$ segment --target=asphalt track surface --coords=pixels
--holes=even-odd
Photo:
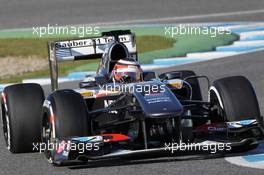
[[[108,0],[95,0],[85,1],[77,0],[73,1],[57,0],[47,0],[43,1],[29,0],[0,0],[0,29],[40,26],[51,24],[80,24],[103,23],[121,21],[124,23],[133,24],[137,20],[141,23],[157,23],[161,22],[166,23],[211,22],[240,21],[264,21],[264,13],[250,13],[238,15],[213,15],[205,18],[204,14],[221,14],[233,12],[250,11],[260,10],[264,9],[264,1],[260,0],[187,0],[183,1],[177,0],[160,1],[146,0],[137,0],[133,1],[129,0],[119,0],[112,2]],[[78,167],[53,167],[47,163],[42,154],[35,153],[14,155],[9,153],[5,148],[3,137],[0,137],[0,174],[32,174],[36,175],[45,174],[94,174],[98,175],[105,174],[111,175],[124,174],[188,174],[192,175],[207,174],[213,175],[234,174],[263,174],[263,170],[254,169],[241,167],[233,165],[227,162],[222,158],[207,159],[183,158],[164,158],[156,160],[145,160],[129,162],[115,161],[106,162]],[[261,108],[262,116],[264,113],[264,63],[263,59],[264,51],[254,53],[219,59],[206,62],[197,63],[166,69],[166,71],[172,70],[189,69],[193,70],[200,74],[208,75],[211,80],[227,76],[236,75],[244,75],[250,80],[255,88]],[[74,86],[72,83],[61,84],[61,88],[70,88]],[[47,94],[50,87],[44,87]],[[2,135],[1,129],[0,135]]]
[[[264,21],[264,13],[253,13],[256,10],[264,10],[264,1],[260,0],[179,0],[126,0],[115,0],[111,1],[107,0],[73,0],[75,1],[66,0],[0,0],[0,29],[17,28],[31,28],[34,26],[45,26],[49,24],[53,25],[86,24],[117,22],[128,23],[138,23],[134,20],[142,20],[140,23],[159,23],[158,19],[170,17],[168,20],[163,20],[164,23],[177,22],[211,22],[234,21]],[[238,12],[236,15],[220,16],[215,15],[201,18],[199,15],[215,14],[224,14],[233,13]],[[171,17],[182,17],[185,16],[192,16],[192,18],[181,18],[171,19]],[[242,11],[252,11],[252,13],[243,14]],[[149,22],[147,21],[150,19],[154,19]]]

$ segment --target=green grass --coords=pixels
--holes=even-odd
[[[18,57],[26,57],[34,55],[35,56],[42,58],[47,58],[48,54],[47,47],[47,41],[65,40],[69,38],[42,38],[44,39],[36,38],[22,38],[18,39],[14,38],[10,38],[8,39],[0,39],[0,57],[5,57],[9,56]],[[156,50],[165,49],[172,47],[175,42],[175,39],[162,37],[163,36],[140,36],[137,38],[137,42],[138,52],[141,53],[148,52]],[[158,43],[160,44],[155,44]]]
[[[166,49],[153,51],[151,52],[146,52],[139,54],[140,62],[142,64],[147,64],[151,63],[153,59],[158,58],[164,58],[179,57],[184,56],[188,53],[194,52],[198,52],[213,51],[218,46],[222,46],[231,44],[234,41],[238,39],[238,36],[234,35],[227,34],[225,35],[216,35],[218,36],[212,38],[211,36],[207,35],[187,35],[179,36],[176,38],[176,42],[174,43],[172,47]]]
[[[47,41],[49,41],[49,39],[39,39],[27,38],[29,39],[23,38],[19,38],[21,39],[0,39],[0,57],[5,57],[9,56],[16,57],[26,57],[34,55],[39,57],[42,58],[47,58]]]

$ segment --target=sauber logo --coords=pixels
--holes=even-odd
[[[209,126],[208,129],[208,131],[219,131],[220,132],[225,131],[225,128],[217,127],[213,126]]]
[[[80,40],[64,41],[60,42],[56,42],[55,45],[56,48],[71,48],[82,47],[93,46],[94,44],[98,45],[102,44],[106,44],[112,41],[113,39],[113,37],[104,37],[100,38],[88,39]]]
[[[69,48],[84,47],[93,46],[94,44],[99,45],[104,45],[109,43],[113,41],[114,39],[113,35],[108,37],[104,37],[91,39],[75,40],[67,41],[56,42],[55,45],[56,48]],[[124,36],[119,36],[119,41],[124,43],[126,42],[130,42],[130,35],[122,35]]]
[[[92,45],[92,43],[90,40],[89,42],[86,40],[77,40],[77,41],[61,42],[55,43],[55,47],[58,48],[70,48],[75,47],[88,46]]]

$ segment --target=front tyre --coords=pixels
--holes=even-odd
[[[59,90],[52,93],[45,101],[43,106],[42,123],[42,141],[47,145],[52,142],[50,140],[57,138],[78,137],[89,136],[91,133],[91,127],[90,120],[87,107],[85,101],[82,96],[78,93],[72,90]],[[58,162],[54,162],[52,155],[51,150],[45,150],[45,155],[49,162],[54,164],[58,164]]]
[[[219,111],[222,110],[221,114],[217,120],[228,121],[237,121],[251,119],[256,119],[260,122],[260,111],[259,106],[255,92],[249,80],[242,76],[231,76],[233,77],[228,77],[220,79],[214,81],[209,91],[209,101],[214,104],[220,107]]]

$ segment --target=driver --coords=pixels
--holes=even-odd
[[[136,61],[132,58],[127,58],[123,59],[120,59],[115,65],[111,73],[111,76],[113,80],[113,82],[125,83],[129,83],[138,82],[142,80],[142,74],[143,72],[138,62]]]

